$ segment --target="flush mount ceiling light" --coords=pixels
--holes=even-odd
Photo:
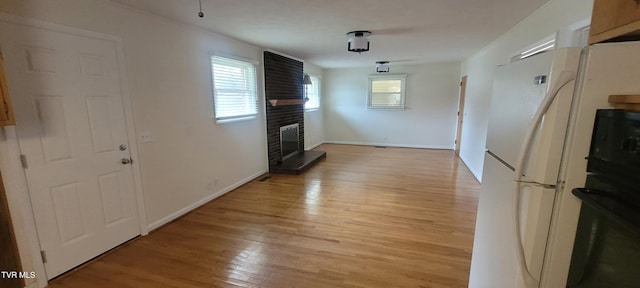
[[[388,65],[386,65],[390,62],[386,61],[380,61],[376,62],[376,72],[379,73],[386,73],[390,70]]]
[[[348,51],[355,52],[359,53],[369,51],[369,42],[367,38],[373,34],[369,31],[354,31],[347,33],[348,39],[349,37],[348,44]]]

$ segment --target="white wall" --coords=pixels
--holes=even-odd
[[[304,111],[304,131],[305,141],[304,146],[307,151],[323,143],[325,139],[324,134],[324,123],[323,111],[325,107],[323,98],[324,86],[325,82],[323,78],[323,70],[321,67],[305,62],[304,65],[304,72],[317,77],[320,78],[321,83],[320,92],[320,108],[316,110]]]
[[[323,100],[324,108],[325,142],[339,143],[430,148],[453,149],[456,129],[456,115],[459,90],[460,63],[442,63],[415,65],[395,65],[391,64],[391,73],[407,74],[406,91],[406,110],[402,111],[387,110],[381,111],[367,110],[368,75],[375,74],[375,67],[343,69],[325,69]]]
[[[139,158],[134,161],[140,165],[148,227],[154,228],[199,205],[267,171],[264,112],[255,120],[217,125],[212,118],[210,69],[209,52],[216,51],[260,61],[262,49],[238,41],[102,0],[1,0],[0,11],[17,16],[31,18],[120,37],[123,41],[129,87],[133,109],[136,139],[130,139],[130,144],[138,144]],[[6,188],[13,199],[11,211],[30,210],[24,177],[20,169],[14,128],[6,128],[0,138],[0,167],[5,175],[11,175]],[[18,241],[36,241],[31,213],[24,211],[18,219]],[[148,132],[153,140],[145,144],[139,141],[141,132]],[[39,256],[29,258],[22,260],[28,267],[38,264]],[[23,257],[30,251],[20,250]],[[257,75],[262,86],[262,75]]]
[[[530,45],[558,31],[560,46],[566,46],[572,42],[567,39],[572,38],[570,26],[590,18],[593,0],[553,0],[505,33],[486,47],[463,62],[461,76],[468,75],[465,105],[465,115],[461,139],[461,147],[460,156],[477,178],[481,180],[483,164],[488,118],[494,73],[498,65],[508,63],[511,56]]]

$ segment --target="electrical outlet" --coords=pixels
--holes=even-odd
[[[153,141],[152,140],[150,133],[151,132],[145,131],[140,134],[140,139],[141,143],[145,143]]]

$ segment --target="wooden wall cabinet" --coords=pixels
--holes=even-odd
[[[6,126],[15,125],[15,120],[12,106],[11,101],[8,90],[7,82],[5,74],[3,59],[0,53],[0,126]]]
[[[640,40],[640,0],[594,0],[594,2],[589,40],[589,44],[607,41],[616,38],[619,40]]]

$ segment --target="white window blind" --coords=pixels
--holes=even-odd
[[[217,56],[212,56],[211,59],[212,68],[214,113],[217,122],[222,122],[247,118],[254,118],[258,111],[256,69],[254,64],[249,62]]]
[[[310,110],[318,109],[320,106],[320,80],[318,77],[312,76],[310,74],[310,77],[312,84],[306,85],[308,87],[305,87],[307,95],[306,95],[309,99],[305,104],[305,109]]]
[[[404,109],[405,101],[405,75],[386,75],[384,76],[371,76],[369,80],[368,109]]]

